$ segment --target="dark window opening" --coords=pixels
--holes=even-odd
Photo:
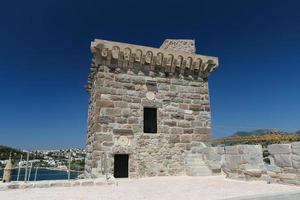
[[[157,108],[144,108],[144,133],[157,133]]]
[[[117,178],[127,178],[128,176],[128,161],[129,157],[128,154],[115,154],[114,157],[114,177]]]

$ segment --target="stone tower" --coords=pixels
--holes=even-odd
[[[136,177],[170,175],[185,175],[185,156],[192,148],[211,135],[211,121],[208,82],[208,76],[218,65],[218,58],[196,54],[195,44],[194,40],[166,40],[160,48],[156,48],[117,42],[96,39],[91,44],[91,49],[93,56],[91,70],[86,88],[89,94],[88,125],[87,134],[85,176],[90,177],[99,177],[106,173],[112,174],[116,177]]]

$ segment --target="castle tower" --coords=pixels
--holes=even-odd
[[[98,177],[107,173],[112,174],[116,177],[137,177],[167,175],[185,175],[184,157],[186,152],[190,151],[193,146],[210,137],[211,129],[211,121],[208,85],[208,76],[218,65],[218,58],[196,54],[195,44],[194,40],[166,40],[160,48],[156,48],[117,42],[96,39],[91,44],[91,49],[93,56],[91,70],[88,80],[87,89],[89,96],[88,125],[87,134],[85,176],[90,177]]]

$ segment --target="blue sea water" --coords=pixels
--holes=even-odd
[[[65,171],[57,170],[53,170],[42,168],[38,168],[37,173],[36,179],[37,181],[42,180],[59,180],[68,179],[68,173]],[[12,172],[12,180],[15,181],[17,180],[18,169],[13,169]],[[24,181],[25,173],[25,169],[21,169],[20,172],[19,181]],[[32,168],[29,180],[32,181],[33,181],[35,176],[36,168]],[[79,173],[80,172],[71,172],[70,175],[70,179],[74,179],[78,177]],[[1,170],[0,172],[0,176],[2,179],[3,174],[3,170]],[[28,172],[29,174],[29,169]]]

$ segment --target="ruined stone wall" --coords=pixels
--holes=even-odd
[[[300,185],[300,142],[293,142],[295,143],[285,144],[273,144],[268,146],[268,151],[270,154],[269,159],[270,157],[271,164],[267,167],[269,167],[269,171],[268,173],[271,178],[276,182],[295,184]]]
[[[192,151],[203,157],[207,165],[213,172],[218,173],[222,171],[229,178],[248,180],[255,179],[264,180],[270,182],[293,184],[300,185],[300,141],[288,144],[275,144],[269,145],[267,149],[269,154],[270,163],[264,162],[262,149],[261,145],[240,145],[220,147],[207,147],[203,148],[193,147]]]
[[[209,137],[211,130],[210,108],[208,90],[208,83],[199,77],[197,80],[186,80],[173,76],[168,77],[160,76],[151,77],[144,74],[129,74],[112,72],[110,68],[105,66],[100,66],[90,91],[89,113],[88,124],[86,165],[85,169],[87,176],[97,177],[104,173],[106,167],[109,173],[113,173],[114,154],[129,154],[129,177],[136,177],[166,175],[185,175],[184,152],[190,151],[192,146],[197,146],[200,142]],[[143,107],[153,107],[157,108],[157,133],[143,133]]]
[[[221,171],[226,174],[228,178],[244,179],[248,179],[261,178],[262,176],[264,166],[262,153],[262,149],[261,145],[234,145],[236,146],[214,147],[208,147],[201,150],[203,155],[204,159],[211,170],[216,173],[220,173]]]

